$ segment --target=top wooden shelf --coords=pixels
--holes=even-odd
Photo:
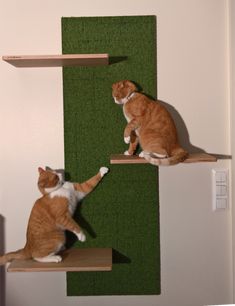
[[[111,155],[110,162],[112,164],[148,164],[148,161],[135,155],[133,156],[128,156],[121,154],[113,154],[115,155]],[[183,163],[187,163],[206,162],[216,162],[217,160],[218,159],[214,156],[206,153],[190,153],[187,158]]]
[[[62,256],[63,260],[59,263],[43,263],[37,262],[33,260],[13,260],[9,265],[7,271],[10,272],[60,272],[64,271],[69,272],[92,271],[112,271],[112,248],[92,248],[76,249],[74,248],[63,252]]]
[[[74,66],[92,66],[109,65],[109,54],[63,54],[61,55],[40,55],[10,56],[2,56],[2,60],[7,62],[16,67],[51,67]]]

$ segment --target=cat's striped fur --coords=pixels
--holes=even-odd
[[[32,209],[28,224],[26,244],[24,248],[15,252],[8,253],[0,257],[0,266],[15,259],[28,259],[32,258],[40,262],[59,262],[62,260],[61,256],[56,254],[63,248],[65,241],[65,236],[64,231],[67,230],[73,232],[81,242],[86,241],[86,237],[78,224],[74,220],[72,216],[76,208],[78,202],[94,189],[108,171],[107,167],[101,167],[97,174],[83,183],[76,183],[64,182],[60,174],[50,169],[45,170],[41,168],[38,169],[39,172],[38,187],[43,195],[41,198],[36,201]]]
[[[129,144],[129,149],[123,154],[128,155],[132,155],[135,153],[138,143],[140,143],[142,151],[139,156],[144,158],[152,164],[157,165],[172,165],[181,162],[186,158],[188,154],[180,145],[178,141],[177,132],[174,122],[170,114],[160,102],[152,100],[145,95],[137,91],[137,88],[133,82],[126,80],[112,84],[112,93],[115,103],[123,105],[123,109],[124,115],[128,123],[125,128],[124,133],[124,139],[125,143]]]

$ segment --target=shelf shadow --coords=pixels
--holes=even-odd
[[[113,264],[129,264],[131,263],[131,259],[125,255],[121,253],[115,249],[112,249],[112,258]]]
[[[113,56],[109,57],[109,65],[115,64],[123,61],[125,61],[129,58],[126,56]]]
[[[217,160],[220,159],[221,160],[225,160],[232,159],[232,155],[217,154],[215,153],[207,153],[217,158]]]
[[[6,283],[5,268],[4,266],[0,266],[0,304],[1,306],[5,306],[6,304]],[[5,229],[4,231],[5,226],[4,226],[5,221],[3,216],[1,214],[0,217],[0,255],[4,254],[5,250]]]

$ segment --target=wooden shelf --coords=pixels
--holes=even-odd
[[[62,253],[63,260],[59,263],[40,263],[33,260],[16,260],[12,261],[8,267],[7,271],[10,272],[54,272],[58,271],[59,272],[64,271],[69,272],[92,271],[112,271],[112,248],[97,248],[77,249],[73,248]]]
[[[90,66],[109,65],[109,54],[63,54],[61,55],[40,55],[36,56],[32,55],[20,56],[2,56],[2,60],[6,61],[16,67],[50,67],[73,66]]]
[[[135,155],[133,156],[129,156],[121,154],[115,154],[111,155],[110,163],[113,164],[148,164],[148,161]],[[206,162],[216,162],[217,160],[218,159],[214,156],[206,153],[193,153],[188,155],[188,158],[182,163],[187,163]]]

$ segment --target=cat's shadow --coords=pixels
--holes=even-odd
[[[179,143],[181,144],[181,145],[187,152],[192,153],[206,153],[206,151],[204,149],[194,145],[191,143],[189,133],[185,123],[183,119],[177,110],[171,105],[161,100],[158,100],[168,111],[171,115],[175,123],[178,134]]]
[[[193,145],[190,140],[190,136],[186,125],[182,117],[177,110],[173,106],[166,102],[162,100],[157,99],[168,111],[171,115],[173,119],[177,129],[179,142],[182,147],[189,153],[207,153],[203,148]],[[214,156],[218,159],[232,159],[231,155],[227,155],[215,153],[208,153],[210,154]],[[142,87],[137,83],[133,81],[132,81],[136,86],[138,91],[142,93],[149,98],[153,100],[155,100],[155,98],[148,94],[144,93]]]
[[[206,151],[200,147],[196,146],[191,143],[189,133],[185,123],[182,117],[177,110],[173,106],[166,102],[162,100],[157,99],[168,111],[171,115],[175,123],[178,135],[178,139],[180,144],[187,152],[192,153],[205,153]],[[137,83],[133,81],[130,82],[133,82],[136,86],[138,91],[140,92],[152,100],[156,99],[152,96],[143,92],[143,88]]]
[[[85,230],[85,231],[91,238],[95,239],[97,236],[97,235],[93,228],[87,220],[83,217],[82,210],[82,202],[79,202],[76,210],[73,216],[73,219],[78,223],[81,228]],[[66,249],[68,249],[72,247],[77,241],[77,236],[71,232],[70,231],[66,231],[65,233],[66,237],[66,246],[65,244]]]
[[[189,153],[208,153],[212,155],[218,159],[231,159],[232,157],[231,155],[221,154],[217,153],[207,152],[202,148],[199,147],[192,144],[190,140],[190,136],[187,128],[185,123],[183,119],[177,110],[171,105],[161,100],[157,100],[163,105],[163,107],[164,105],[171,115],[175,123],[177,129],[179,142],[184,149]]]
[[[187,152],[192,153],[203,153],[207,152],[203,149],[192,144],[190,140],[189,133],[186,125],[183,119],[180,114],[175,108],[175,107],[168,103],[164,101],[157,99],[168,111],[171,115],[175,123],[178,134],[178,138],[181,145]],[[143,88],[137,83],[133,81],[130,82],[133,82],[136,86],[138,91],[145,95],[147,97],[152,100],[156,99],[152,96],[143,92]]]

